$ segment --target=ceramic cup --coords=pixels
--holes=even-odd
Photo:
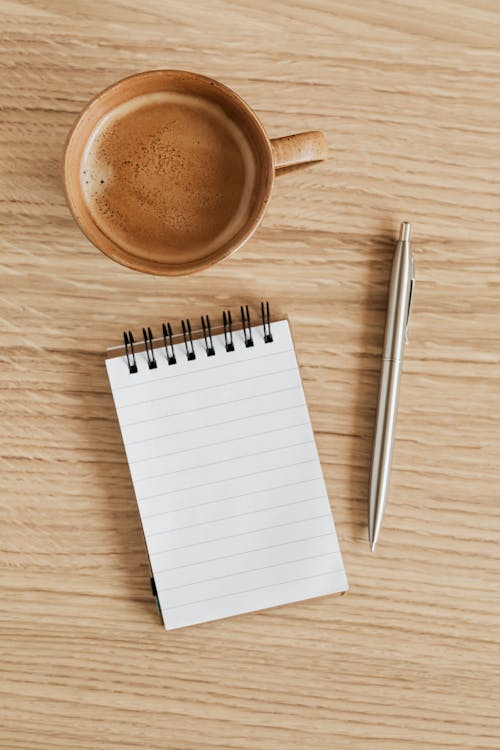
[[[176,70],[156,70],[131,76],[114,84],[97,95],[82,111],[69,133],[64,153],[63,176],[67,201],[78,226],[96,247],[115,261],[138,271],[169,276],[189,274],[207,268],[232,254],[248,241],[262,221],[272,190],[275,176],[282,169],[326,159],[327,147],[324,135],[319,131],[304,132],[271,140],[254,111],[233,91],[221,83],[202,75]],[[105,192],[96,198],[104,216],[113,211],[120,217],[115,224],[100,220],[98,211],[93,209],[83,173],[86,155],[100,127],[134,100],[146,102],[152,93],[169,108],[170,98],[175,105],[189,102],[192,109],[187,130],[185,123],[177,128],[175,118],[168,122],[169,111],[165,110],[166,124],[162,128],[170,140],[163,145],[164,162],[157,158],[154,164],[165,164],[165,172],[148,177],[147,189],[140,183],[142,150],[159,137],[149,121],[145,119],[144,144],[123,163],[134,161],[138,184],[122,185],[129,204],[119,206],[119,179],[132,180],[103,172],[111,183],[109,198]],[[222,159],[218,179],[229,166],[223,160],[225,149],[235,149],[232,126],[245,142],[246,166],[238,159],[239,174],[247,186],[245,210],[239,218],[229,196],[218,198],[212,178],[219,168],[218,159]],[[229,123],[226,136],[229,141],[215,144],[210,122],[205,126],[203,119],[196,119],[197,105],[201,112],[212,111]],[[129,227],[130,201],[136,193],[141,199],[134,237]],[[108,147],[113,148],[112,130],[107,135]],[[109,186],[100,179],[95,190]],[[197,136],[189,136],[191,123]],[[209,167],[204,164],[204,158],[210,159]],[[219,227],[213,216],[224,224]]]

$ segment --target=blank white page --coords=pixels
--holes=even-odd
[[[261,326],[252,328],[254,347],[245,348],[243,331],[234,332],[235,352],[226,352],[223,335],[213,337],[215,356],[207,356],[204,339],[194,341],[196,359],[188,362],[183,344],[175,344],[176,364],[169,365],[164,347],[154,348],[158,368],[149,370],[145,352],[136,353],[138,372],[130,374],[125,356],[108,359],[106,364],[136,495],[165,627],[171,629],[347,590],[347,582],[287,320],[272,323],[273,342],[265,343]]]

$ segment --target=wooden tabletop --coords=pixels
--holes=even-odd
[[[498,748],[500,744],[500,511],[499,265],[500,207],[500,11],[494,0],[284,2],[120,0],[1,0],[0,186],[2,409],[0,747],[15,750],[142,748],[149,750],[320,750]],[[275,316],[289,314],[350,585],[350,593],[166,633],[152,603],[140,522],[103,362],[105,347],[119,342],[123,329],[209,313],[269,298]],[[241,94],[256,111],[272,137],[307,129],[323,129],[332,150],[329,161],[279,177],[262,228],[236,256],[197,276],[171,279],[144,276],[114,264],[91,246],[72,221],[60,183],[61,154],[67,131],[80,108],[100,89],[128,74],[161,66],[193,70],[218,78]],[[369,554],[366,521],[369,460],[388,279],[395,237],[401,220],[412,221],[417,274],[414,312],[404,369],[390,501],[377,554]]]

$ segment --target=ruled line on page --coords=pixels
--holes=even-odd
[[[284,489],[298,485],[320,480],[324,480],[321,474],[319,476],[304,480],[289,483],[266,487],[261,490],[255,490],[239,494],[207,501],[191,505],[183,505],[181,509],[177,508],[173,509],[169,509],[153,514],[147,515],[141,514],[143,519],[146,520],[158,516],[168,515],[170,513],[175,513],[180,511],[178,510],[187,510],[196,509],[208,505],[212,505],[230,500],[236,500],[243,497],[259,495],[267,492],[271,492],[275,490]]]
[[[173,374],[169,374],[162,378],[157,378],[153,381],[156,383],[165,380],[180,377],[185,377],[191,374],[213,371],[222,368],[226,369],[233,366],[246,363],[248,360],[244,358],[231,362],[226,362],[208,367],[199,367]],[[292,347],[286,349],[278,350],[265,354],[259,354],[258,358],[259,360],[294,351]],[[112,389],[117,391],[133,387],[139,387],[144,385],[144,381],[141,381],[133,383],[128,383],[124,385],[116,386]],[[155,351],[162,350],[158,346]],[[165,364],[167,366],[172,368],[172,365]],[[125,357],[121,357],[120,359],[125,359]],[[195,360],[194,361],[199,362],[199,360]]]
[[[247,438],[259,437],[276,432],[281,432],[292,429],[309,425],[309,422],[303,422],[295,424],[255,433],[249,433],[237,438],[232,438],[211,443],[206,443],[199,445],[194,448],[188,448],[176,451],[169,451],[165,453],[155,455],[133,461],[128,461],[130,467],[144,462],[157,459],[170,457],[195,450],[199,450],[236,442],[249,439]]]
[[[250,573],[256,573],[274,568],[283,567],[300,562],[304,562],[333,556],[339,554],[338,550],[311,556],[296,558],[287,561],[268,565],[260,567],[247,569],[234,573],[230,573],[219,576],[203,579],[180,585],[166,588],[158,587],[157,591],[167,592],[182,589],[201,584],[211,583],[212,582]],[[275,586],[280,584],[271,584]]]
[[[254,376],[212,385],[177,393],[167,394],[163,396],[155,398],[155,403],[169,399],[175,399],[187,395],[209,391],[218,388],[230,389],[234,385],[250,381],[253,382],[258,379],[265,378],[289,372],[297,372],[297,367],[292,367],[280,370],[265,372]],[[140,401],[124,404],[119,406],[120,409],[124,409],[151,403],[151,399],[145,399]]]
[[[314,440],[309,440],[282,446],[272,449],[267,449],[242,455],[217,460],[217,465],[228,463],[253,457],[266,454],[267,455],[281,450],[285,450],[306,445],[314,445]],[[198,463],[192,466],[187,466],[176,470],[172,472],[161,473],[140,478],[135,480],[135,483],[166,477],[172,476],[177,474],[205,468],[209,467],[214,465],[214,460],[204,464]],[[225,479],[231,479],[230,477]]]
[[[247,401],[254,399],[261,399],[266,396],[279,394],[294,390],[302,390],[302,386],[300,385],[279,389],[267,392],[260,393],[253,396],[248,396],[215,404],[211,404],[204,406],[198,406],[192,409],[182,411],[155,417],[122,424],[123,429],[141,424],[149,423],[164,419],[170,419],[170,418],[194,412],[199,412],[208,409],[218,408],[240,402]],[[117,407],[117,412],[119,413],[124,409],[129,407]]]
[[[228,420],[224,420],[203,425],[199,427],[195,427],[163,434],[159,436],[154,436],[134,441],[127,440],[127,446],[137,445],[154,440],[160,440],[166,437],[171,437],[176,435],[185,434],[190,432],[224,425],[236,422],[248,420],[250,418],[254,418],[272,415],[283,412],[301,408],[306,409],[306,404],[303,402],[300,404],[262,412],[258,412],[249,416],[247,415]]]
[[[330,514],[324,514],[316,516],[312,516],[286,523],[268,526],[243,532],[196,542],[192,544],[183,545],[173,548],[155,551],[149,553],[151,557],[168,552],[173,552],[200,546],[206,544],[223,541],[251,534],[256,534],[264,531],[268,531],[277,528],[281,528],[309,521],[328,518]]]
[[[227,477],[209,482],[205,482],[185,488],[172,489],[168,489],[168,496],[176,492],[190,492],[191,490],[209,486],[229,481]],[[293,467],[310,463],[317,463],[317,457],[299,462],[293,462],[292,464],[288,464],[259,471],[259,475],[270,472]],[[140,502],[146,501],[158,497],[165,496],[166,492],[164,489],[162,492],[140,498]],[[229,478],[233,481],[246,478],[250,476],[255,476],[256,472],[250,472],[250,473]]]
[[[199,561],[157,570],[155,572],[157,576],[190,567],[231,559],[256,552],[263,552],[280,548],[286,546],[303,542],[315,541],[322,538],[335,536],[335,532],[329,531],[326,533],[288,541],[262,547],[258,547],[242,551],[205,559],[200,563]]]
[[[273,505],[257,510],[247,511],[243,513],[219,517],[209,520],[205,520],[194,524],[190,524],[178,527],[166,529],[161,531],[156,531],[148,532],[148,538],[161,535],[167,533],[190,529],[201,526],[205,526],[214,523],[220,523],[226,521],[244,517],[249,515],[254,516],[260,513],[265,513],[271,511],[315,501],[323,499],[326,495],[322,494],[311,498],[301,498],[300,500],[278,505]]]
[[[282,586],[291,583],[296,583],[317,578],[321,578],[340,573],[346,573],[343,567],[339,569],[334,569],[310,576],[281,581],[280,582],[243,590],[226,594],[193,601],[178,605],[169,606],[168,610],[178,609],[219,599],[226,599],[230,597],[262,590],[274,587]]]

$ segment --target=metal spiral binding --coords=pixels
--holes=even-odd
[[[128,334],[125,332],[123,333],[126,356],[130,374],[137,373],[138,370],[134,351],[134,339],[132,334],[129,330]],[[130,349],[130,355],[129,352],[129,347]]]
[[[176,360],[174,348],[173,344],[173,340],[172,329],[169,322],[166,326],[163,322],[162,328],[164,343],[168,364],[171,365],[176,364]]]
[[[225,310],[222,314],[222,323],[224,338],[224,347],[227,353],[235,351],[235,343],[233,335],[233,324],[231,310]],[[162,323],[162,330],[166,359],[169,365],[177,365],[177,360],[173,340],[173,333],[170,323]],[[131,374],[139,372],[134,347],[135,342],[132,333],[128,331],[123,333],[127,365]],[[149,369],[157,369],[158,361],[155,355],[154,342],[155,340],[151,328],[142,328],[146,356]],[[245,305],[240,307],[243,338],[245,347],[253,347],[255,343],[253,336],[249,307]],[[188,362],[196,359],[192,330],[190,320],[181,320],[182,333]],[[216,355],[210,319],[207,315],[201,317],[201,323],[205,346],[205,350],[208,357]],[[270,308],[268,302],[261,302],[261,311],[263,339],[266,344],[274,341],[271,330]]]
[[[157,363],[154,355],[153,342],[153,337],[152,332],[149,326],[146,333],[146,328],[143,328],[143,336],[145,345],[145,349],[147,357],[149,369],[157,369]]]
[[[261,310],[262,320],[264,335],[264,343],[272,343],[273,341],[270,324],[270,313],[269,302],[266,302],[266,305],[264,307],[264,302],[261,302]]]
[[[191,326],[188,318],[186,321],[182,320],[181,322],[184,341],[186,349],[186,353],[188,361],[196,360],[196,355],[194,351],[194,347],[193,343]]]
[[[230,310],[223,312],[223,320],[224,332],[225,348],[228,353],[234,351],[233,335],[232,330],[232,318]]]
[[[210,322],[208,314],[205,322],[205,316],[201,316],[201,320],[204,337],[205,341],[205,345],[207,356],[215,356],[215,349],[214,349]]]
[[[246,348],[254,346],[254,342],[252,336],[252,332],[250,314],[248,305],[246,305],[245,308],[242,305],[240,308],[242,325],[244,334],[244,340]]]

